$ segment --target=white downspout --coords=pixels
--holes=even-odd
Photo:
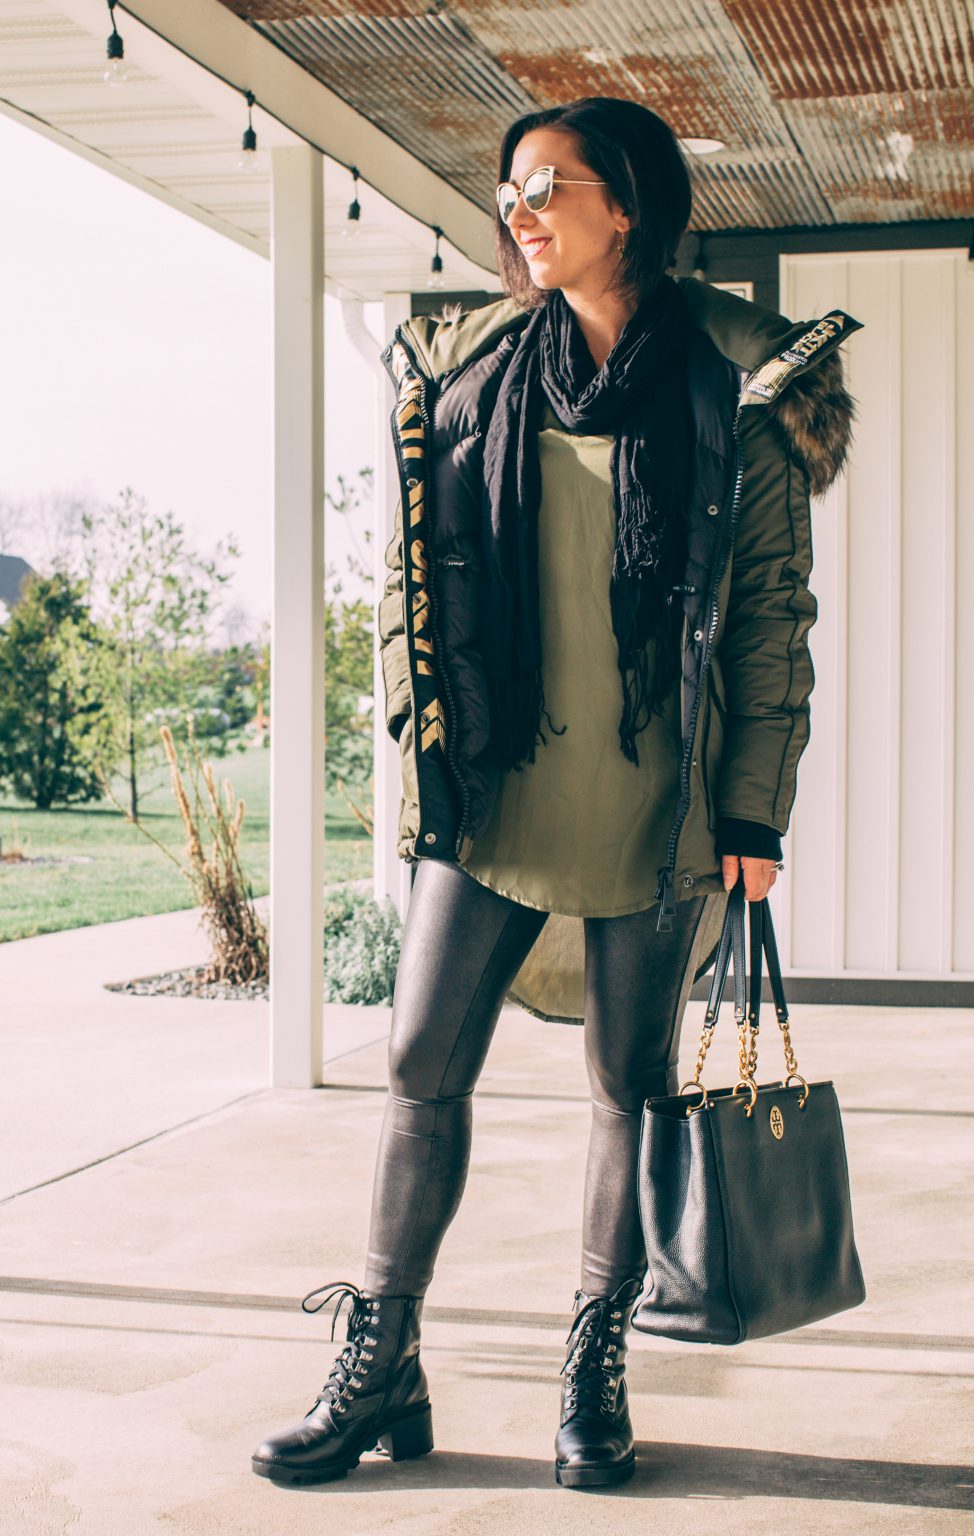
[[[389,423],[395,399],[393,388],[380,357],[381,347],[365,324],[363,301],[345,296],[339,301],[346,334],[373,375],[374,469],[374,506],[373,561],[375,609],[381,597],[386,574],[384,552],[393,535],[396,500],[400,491]],[[386,731],[383,704],[384,692],[376,623],[374,627],[373,711],[374,775],[374,835],[373,858],[374,892],[377,901],[391,900],[404,920],[411,887],[411,867],[396,855],[399,808],[401,795],[399,748]],[[390,340],[397,324],[410,316],[411,304],[409,293],[386,294],[383,309],[383,336]]]

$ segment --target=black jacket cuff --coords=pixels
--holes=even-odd
[[[716,833],[716,851],[718,856],[729,855],[756,857],[780,861],[782,857],[780,835],[777,830],[767,825],[736,818],[718,818]]]

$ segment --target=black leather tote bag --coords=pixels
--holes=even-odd
[[[729,897],[694,1075],[676,1095],[650,1099],[644,1104],[638,1160],[638,1199],[648,1261],[644,1295],[631,1318],[634,1329],[682,1341],[733,1344],[793,1329],[860,1304],[866,1295],[854,1239],[845,1145],[837,1097],[832,1081],[807,1083],[797,1070],[768,899],[749,903],[751,977],[746,998],[744,876]],[[713,1034],[732,950],[741,1078],[733,1087],[707,1091],[699,1079]],[[787,1078],[758,1086],[755,1080],[760,1016],[762,950],[766,955],[777,1019],[783,1038]]]

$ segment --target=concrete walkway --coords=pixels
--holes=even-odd
[[[972,1248],[973,1015],[966,1011],[795,1007],[792,1022],[799,1063],[808,1078],[834,1077],[843,1108],[867,1303],[810,1329],[727,1350],[633,1337],[629,1377],[639,1446],[636,1478],[616,1491],[570,1492],[554,1485],[551,1457],[564,1341],[578,1270],[580,1207],[588,1118],[581,1031],[505,1010],[476,1098],[474,1150],[465,1201],[445,1241],[423,1324],[437,1450],[425,1460],[395,1464],[373,1454],[342,1483],[284,1490],[250,1473],[255,1444],[308,1410],[345,1335],[328,1342],[329,1319],[300,1311],[300,1297],[329,1280],[361,1281],[385,1071],[386,1011],[326,1009],[326,1086],[311,1091],[265,1089],[267,1005],[140,998],[103,991],[102,983],[196,962],[204,947],[190,911],[0,945],[3,1075],[0,1229],[0,1526],[5,1536],[290,1536],[395,1531],[425,1536],[523,1533],[842,1532],[952,1533],[974,1531]],[[731,1080],[736,1041],[728,1012],[709,1081]],[[683,1063],[691,1065],[704,1004],[688,1006]],[[765,1030],[762,1081],[778,1072],[774,1039]]]

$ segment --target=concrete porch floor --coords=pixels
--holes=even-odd
[[[730,1350],[632,1337],[629,1376],[639,1456],[635,1479],[617,1490],[575,1492],[555,1486],[551,1460],[565,1332],[578,1275],[580,1213],[588,1108],[580,1031],[505,1009],[476,1098],[473,1158],[465,1198],[445,1241],[423,1321],[436,1447],[430,1458],[397,1464],[370,1455],[344,1482],[284,1490],[250,1473],[256,1443],[305,1413],[344,1340],[344,1320],[329,1343],[330,1315],[302,1313],[300,1297],[329,1280],[361,1281],[372,1173],[385,1085],[386,1010],[327,1008],[324,1086],[312,1091],[266,1089],[267,1005],[140,998],[104,991],[102,983],[195,962],[205,949],[190,911],[26,940],[0,947],[3,1059],[0,1218],[0,1527],[6,1536],[250,1536],[259,1533],[522,1533],[735,1531],[952,1533],[974,1531],[972,1205],[974,1022],[971,1011],[797,1006],[792,1013],[798,1063],[808,1079],[834,1078],[843,1111],[867,1303],[814,1327]],[[726,1001],[707,1082],[730,1080],[737,1044]],[[692,1064],[704,1004],[690,1003],[684,1026],[684,1065]],[[777,1041],[764,1030],[761,1081],[778,1073]]]

